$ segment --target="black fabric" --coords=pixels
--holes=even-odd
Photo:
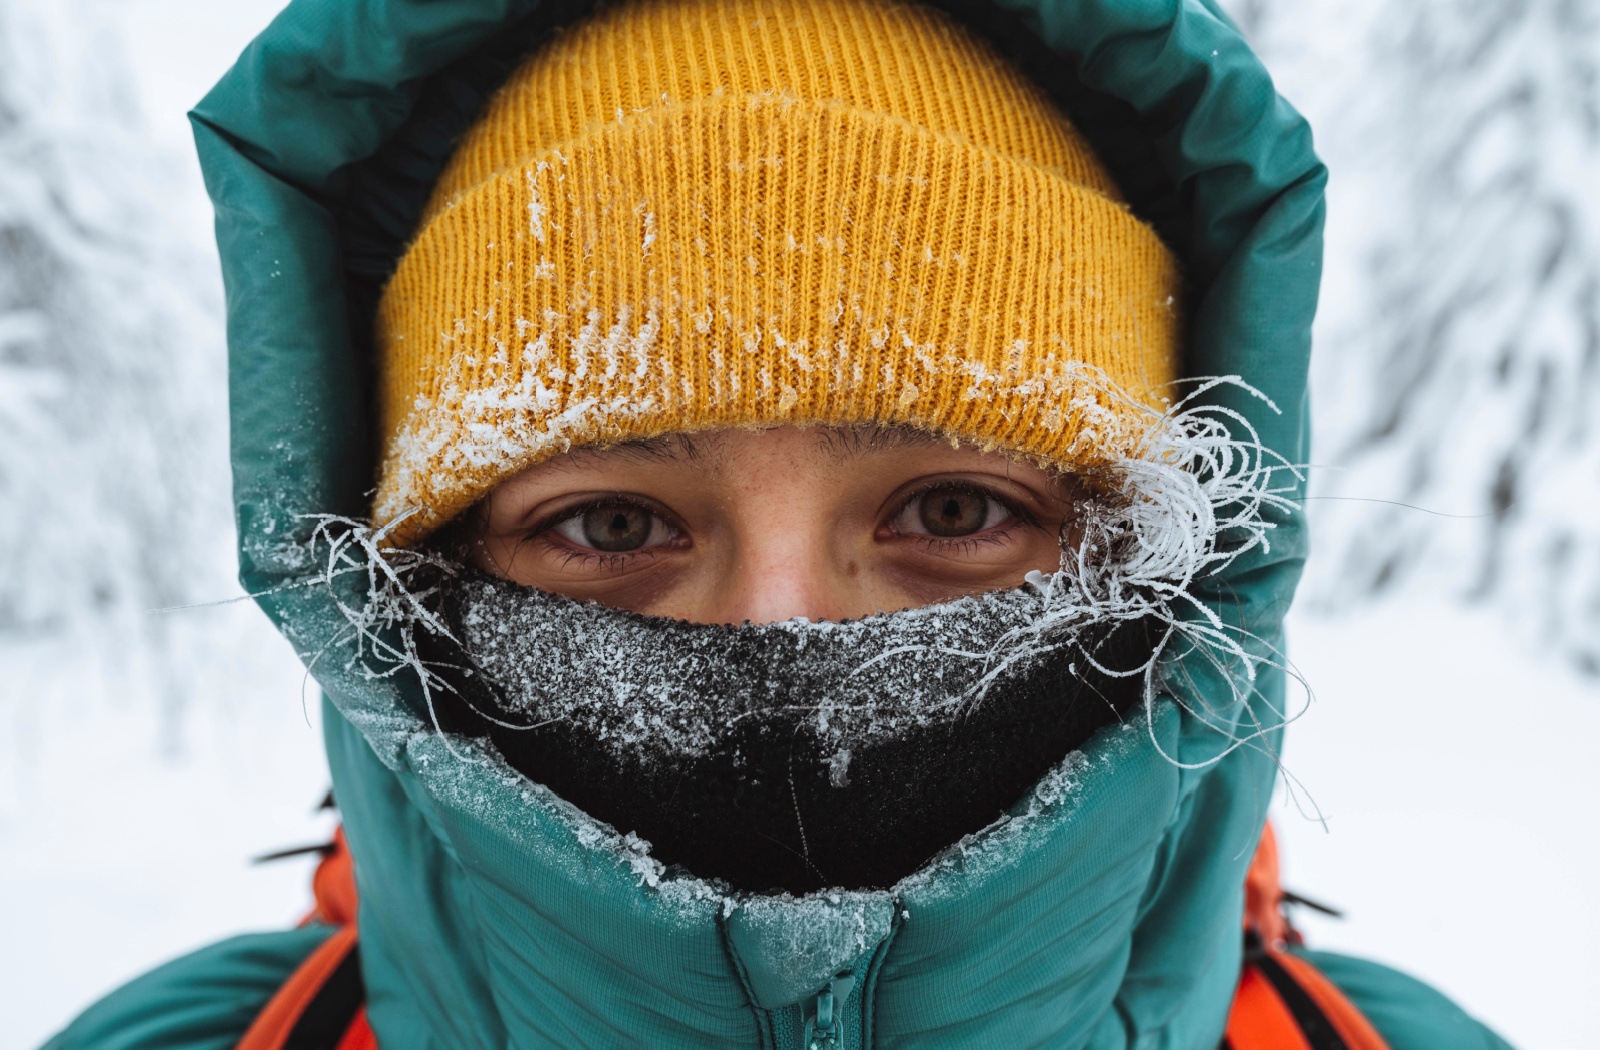
[[[365,1001],[365,990],[362,978],[359,945],[352,944],[351,948],[305,1008],[284,1043],[283,1050],[334,1050],[347,1032]]]
[[[840,743],[818,730],[816,712],[802,702],[807,689],[834,696],[825,676],[835,666],[860,696],[859,664],[874,651],[863,646],[858,660],[829,635],[797,645],[762,629],[689,625],[585,605],[585,621],[566,630],[578,647],[627,645],[638,666],[627,670],[649,685],[654,668],[690,666],[700,669],[670,687],[708,691],[714,710],[738,712],[699,753],[660,755],[649,743],[619,748],[617,726],[565,717],[529,728],[506,728],[478,712],[523,725],[548,718],[508,704],[483,674],[454,674],[460,697],[441,696],[437,708],[443,727],[489,738],[512,767],[623,833],[632,831],[651,842],[656,859],[750,892],[886,887],[917,870],[937,852],[994,821],[1064,757],[1140,701],[1143,682],[1097,671],[1085,656],[1112,670],[1143,665],[1153,644],[1143,622],[1085,628],[1070,644],[1031,659],[995,681],[981,703],[964,707],[960,715],[881,732],[851,743],[846,777],[838,777],[826,760]],[[566,637],[541,636],[526,657],[530,675],[557,688],[585,690],[585,660],[592,661],[594,677],[615,674],[615,661],[571,652]],[[935,695],[960,695],[961,660],[951,658],[903,687]],[[439,663],[471,668],[474,657],[451,648],[430,653]],[[646,633],[600,637],[607,618]],[[899,669],[867,683],[871,689],[893,690]],[[726,640],[707,671],[707,635]],[[614,695],[602,683],[594,692],[615,707]],[[778,694],[768,707],[752,685]],[[938,694],[948,674],[950,693]],[[673,640],[681,632],[696,642]]]

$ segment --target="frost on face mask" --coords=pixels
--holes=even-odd
[[[1113,637],[1097,623],[1059,629],[1053,648],[991,674],[981,656],[1039,617],[1044,597],[1031,587],[852,621],[730,626],[649,617],[551,595],[465,569],[446,588],[442,614],[457,643],[438,646],[441,662],[457,653],[459,693],[442,704],[455,728],[487,735],[510,764],[597,818],[650,839],[657,858],[750,891],[889,886],[962,836],[987,826],[1064,756],[1137,703],[1136,691],[1089,665],[1136,666],[1147,643],[1140,624],[1129,624]]]
[[[1267,511],[1287,509],[1293,472],[1259,445],[1242,415],[1195,401],[1224,380],[1212,380],[1164,414],[1153,412],[1136,451],[1088,474],[1097,495],[1081,505],[1073,524],[1082,541],[1063,550],[1059,571],[1034,574],[1018,589],[849,622],[726,627],[666,620],[560,598],[466,569],[432,552],[385,548],[383,533],[330,517],[318,529],[327,579],[365,572],[366,601],[340,603],[363,674],[416,673],[434,725],[462,761],[487,743],[514,768],[601,821],[651,840],[655,859],[748,891],[887,886],[912,873],[940,849],[990,824],[1100,728],[1169,695],[1221,735],[1220,755],[1269,729],[1248,709],[1260,647],[1195,597],[1195,584],[1271,538]],[[1218,671],[1225,695],[1170,689],[1168,676],[1194,657]]]

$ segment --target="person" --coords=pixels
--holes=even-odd
[[[1295,945],[1263,828],[1288,703],[1280,627],[1306,551],[1297,465],[1305,462],[1305,370],[1319,275],[1324,176],[1310,133],[1212,3],[625,0],[617,4],[295,0],[193,113],[227,278],[241,579],[300,651],[325,691],[324,729],[342,829],[317,872],[315,912],[297,929],[235,938],[159,968],[90,1008],[51,1048],[298,1047],[1498,1047],[1506,1044],[1439,994],[1387,968]]]

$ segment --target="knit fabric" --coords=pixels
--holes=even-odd
[[[904,424],[1068,467],[1092,466],[1133,450],[1177,367],[1179,272],[1169,250],[1127,208],[1084,139],[1035,87],[943,14],[886,0],[631,0],[558,36],[516,71],[458,147],[378,308],[377,337],[383,455],[373,516],[381,523],[409,514],[394,539],[412,543],[469,506],[507,475],[574,446],[725,427],[782,424]]]
[[[446,731],[488,738],[508,764],[595,819],[648,840],[653,858],[746,892],[810,893],[832,887],[887,888],[918,871],[936,853],[992,824],[1102,726],[1137,715],[1143,676],[1123,673],[1149,660],[1153,635],[1147,622],[1084,619],[1060,626],[1042,646],[1019,641],[1049,606],[1037,588],[1025,587],[841,623],[703,624],[643,615],[549,594],[470,569],[440,579],[442,618],[454,636],[421,638],[426,657],[441,667],[471,668],[437,695],[435,714]]]

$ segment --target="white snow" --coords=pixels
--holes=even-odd
[[[1532,647],[1506,631],[1499,611],[1414,595],[1340,620],[1295,613],[1290,623],[1290,652],[1318,693],[1309,712],[1289,729],[1283,762],[1327,817],[1327,830],[1303,817],[1286,797],[1274,807],[1286,887],[1347,911],[1344,921],[1297,915],[1313,945],[1376,959],[1431,982],[1520,1047],[1580,1050],[1600,1046],[1600,1015],[1593,998],[1600,981],[1600,839],[1595,832],[1594,774],[1600,729],[1600,695],[1546,645]]]
[[[271,850],[327,841],[333,821],[314,810],[328,784],[315,699],[301,714],[299,661],[253,606],[243,604],[186,613],[171,630],[184,650],[179,688],[169,691],[139,649],[118,636],[107,647],[84,635],[0,646],[0,945],[1,1048],[33,1048],[91,1001],[158,963],[240,931],[285,928],[308,909],[311,860],[302,857],[254,867],[248,858]]]

